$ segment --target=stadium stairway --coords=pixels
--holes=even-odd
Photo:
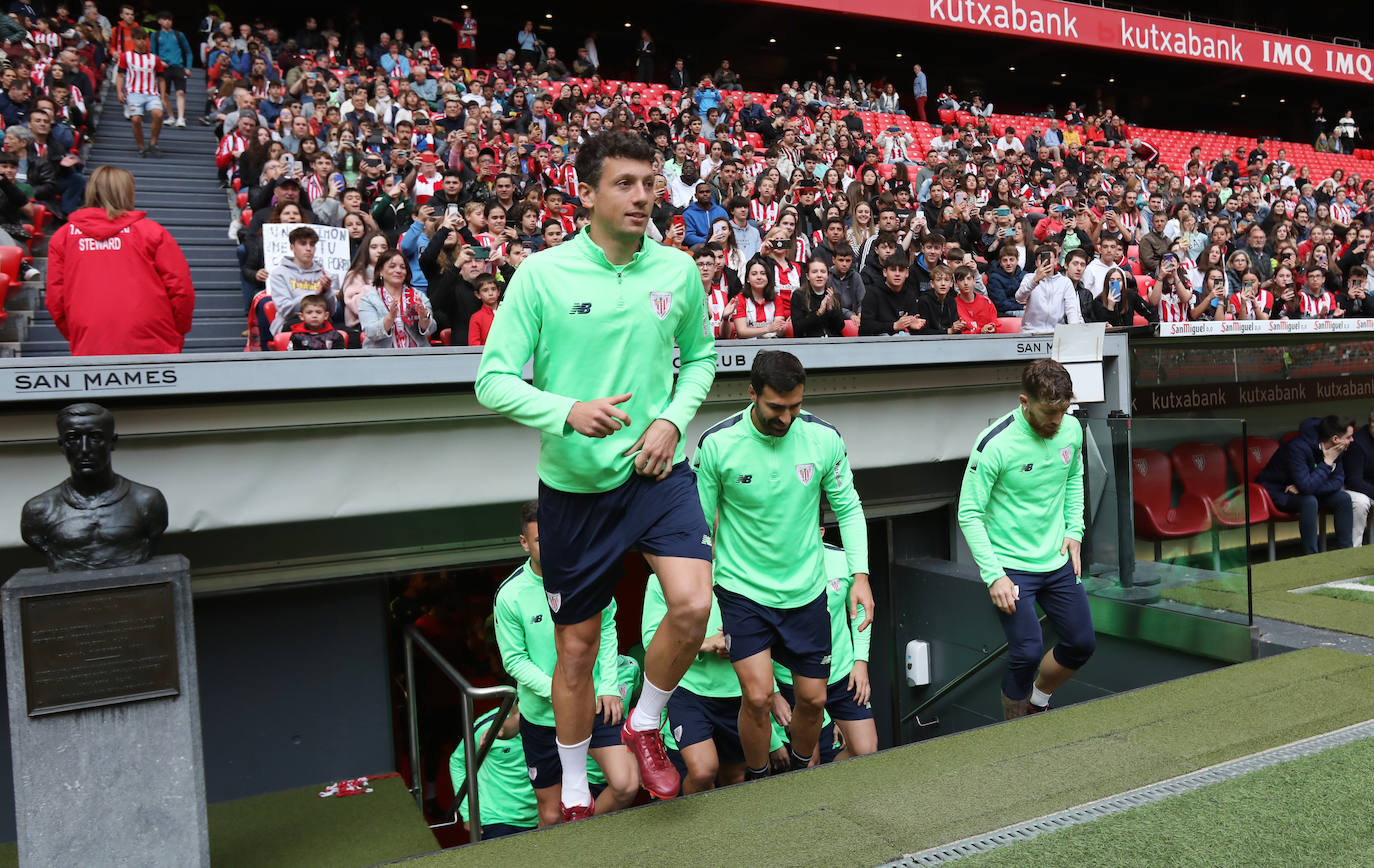
[[[136,178],[136,205],[173,234],[188,261],[196,294],[193,325],[185,344],[185,352],[225,352],[242,350],[244,322],[235,245],[226,235],[230,217],[225,191],[221,188],[213,161],[214,139],[195,119],[202,104],[204,71],[197,69],[188,71],[188,112],[191,124],[184,129],[164,126],[159,143],[163,157],[139,158],[130,127],[113,95],[107,89],[103,109],[94,131],[95,140],[86,159],[88,172],[101,165],[113,165],[130,170]],[[40,303],[19,349],[22,356],[68,355],[69,347]]]

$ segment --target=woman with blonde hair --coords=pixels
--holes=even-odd
[[[195,297],[189,267],[177,243],[166,229],[135,208],[135,182],[131,172],[112,166],[100,166],[90,176],[85,193],[85,206],[71,213],[69,222],[55,232],[49,244],[46,305],[59,331],[69,342],[73,355],[179,354],[192,324]]]

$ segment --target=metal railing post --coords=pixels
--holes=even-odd
[[[463,694],[462,717],[462,748],[466,762],[464,786],[468,807],[470,837],[473,844],[481,840],[481,829],[477,773],[516,701],[515,690],[509,686],[475,687],[413,626],[408,626],[404,633],[404,643],[407,686],[407,709],[413,789],[418,806],[423,810],[423,785],[419,753],[419,733],[415,679],[414,650],[417,646],[431,661]],[[476,744],[475,733],[476,717],[474,700],[500,697],[500,705],[480,745]]]

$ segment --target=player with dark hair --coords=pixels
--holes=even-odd
[[[681,437],[714,380],[716,354],[699,273],[689,254],[649,241],[644,234],[653,209],[654,177],[651,147],[635,134],[612,130],[598,135],[580,149],[577,160],[579,198],[590,211],[590,223],[564,243],[528,257],[516,271],[491,330],[478,373],[475,393],[483,405],[541,431],[538,518],[542,540],[545,590],[556,629],[557,663],[551,682],[561,768],[563,819],[580,819],[593,813],[584,766],[597,706],[592,675],[600,640],[600,614],[611,599],[626,551],[637,547],[661,582],[668,611],[646,652],[644,685],[639,704],[626,719],[620,735],[638,761],[644,786],[659,799],[675,797],[681,783],[659,736],[661,714],[672,691],[701,648],[711,601],[711,541]],[[533,384],[524,381],[521,370],[533,356]],[[680,352],[680,369],[674,381],[674,345]]]
[[[959,523],[998,612],[1008,641],[1009,666],[1002,683],[1003,712],[1008,719],[1046,710],[1052,693],[1086,663],[1097,645],[1091,615],[1081,579],[1080,544],[1085,529],[1081,422],[1066,414],[1073,397],[1073,385],[1067,369],[1051,359],[1039,359],[1028,364],[1023,373],[1019,407],[979,433],[964,475],[958,513]],[[1035,608],[1038,601],[1061,639],[1042,659],[1043,639]]]
[[[831,622],[827,607],[827,575],[821,538],[814,528],[822,491],[836,511],[852,586],[846,599],[851,619],[863,608],[862,631],[873,621],[874,605],[868,578],[866,525],[842,438],[832,425],[801,409],[806,373],[796,356],[779,350],[758,352],[751,371],[750,405],[705,432],[692,459],[703,508],[717,528],[714,576],[726,646],[743,692],[738,724],[749,780],[769,773],[770,714],[774,689],[774,659],[792,672],[795,703],[790,722],[792,769],[806,768],[815,753],[826,704],[832,652]],[[797,528],[792,544],[759,546],[759,528]]]

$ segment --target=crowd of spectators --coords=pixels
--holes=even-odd
[[[1051,329],[1056,322],[1100,321],[1117,328],[1162,321],[1369,316],[1374,310],[1367,293],[1374,182],[1341,172],[1318,179],[1258,138],[1252,147],[1206,155],[1195,147],[1185,166],[1169,166],[1109,108],[1070,108],[1021,136],[1014,127],[993,129],[991,105],[941,92],[932,107],[970,112],[970,122],[944,125],[930,141],[916,141],[892,86],[849,78],[784,83],[773,93],[750,92],[728,62],[699,77],[677,59],[657,82],[651,35],[642,32],[634,65],[641,83],[602,79],[594,39],[576,47],[570,62],[529,23],[506,50],[479,54],[475,18],[461,20],[433,19],[445,34],[384,32],[372,40],[341,37],[309,17],[293,38],[274,27],[209,19],[201,51],[209,71],[206,117],[220,138],[216,156],[235,210],[228,234],[239,242],[246,312],[280,263],[263,262],[261,232],[266,222],[304,222],[346,228],[354,257],[349,278],[330,305],[334,324],[366,344],[358,299],[380,288],[373,238],[404,254],[407,286],[419,291],[434,313],[433,343],[480,343],[472,318],[492,316],[474,280],[490,274],[499,295],[524,256],[556,243],[585,224],[574,166],[579,145],[608,128],[633,129],[655,145],[659,187],[648,235],[653,241],[688,249],[697,259],[718,338],[969,333]],[[913,92],[923,113],[925,76],[917,66]],[[277,318],[250,349],[292,323]]]

